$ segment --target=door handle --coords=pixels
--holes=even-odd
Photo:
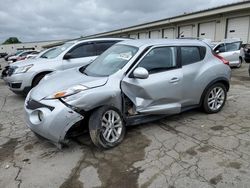
[[[179,82],[179,79],[175,77],[173,78],[168,82],[173,83]]]

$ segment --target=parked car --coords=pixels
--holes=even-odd
[[[208,113],[217,113],[222,109],[225,103],[230,84],[231,70],[227,61],[212,52],[211,48],[202,41],[177,39],[173,40],[164,39],[160,40],[133,40],[121,42],[111,47],[92,63],[87,66],[67,70],[58,72],[45,76],[39,85],[31,90],[25,101],[25,116],[28,127],[37,134],[59,145],[65,143],[68,134],[78,126],[82,127],[88,124],[81,124],[83,121],[88,123],[89,130],[92,141],[97,146],[103,148],[111,148],[116,146],[123,140],[125,133],[125,127],[158,119],[168,115],[177,114],[192,108],[202,107]]]
[[[33,59],[36,58],[39,54],[41,52],[36,51],[34,52],[29,54],[25,57],[21,60]]]
[[[250,63],[250,44],[246,44],[244,47],[244,51],[243,49],[244,53],[244,58],[246,63]],[[248,68],[249,75],[250,77],[250,64],[249,66],[249,70]]]
[[[68,42],[61,46],[57,48],[43,58],[35,59],[19,62],[14,63],[9,66],[7,76],[3,78],[9,86],[10,90],[18,94],[27,94],[31,88],[35,87],[45,75],[58,70],[64,70],[89,64],[99,55],[107,49],[114,44],[123,40],[127,40],[129,39],[109,38],[100,38],[98,39],[93,39],[78,41],[74,41]]]
[[[231,67],[236,67],[240,68],[243,62],[243,58],[240,51],[242,43],[242,41],[228,40],[223,41],[225,42],[214,43],[211,45],[213,48],[213,49],[215,52],[216,53],[225,59],[229,61],[230,68]]]
[[[52,48],[51,48],[44,50],[37,55],[33,58],[31,59],[46,58],[50,55],[50,53],[56,49],[56,47]],[[3,71],[2,72],[1,77],[3,80],[3,78],[8,76],[9,66],[10,68],[9,64],[7,67],[6,65]],[[25,62],[27,61],[23,61],[21,62]]]
[[[11,63],[18,61],[23,60],[25,59],[27,55],[35,53],[38,53],[36,51],[32,50],[30,51],[24,51],[20,53],[17,55],[12,56],[8,58],[8,62]]]
[[[246,63],[250,63],[250,44],[246,44],[244,47],[243,52],[244,50],[244,59]]]
[[[3,58],[7,56],[9,54],[5,53],[0,53],[0,58]]]
[[[9,58],[13,56],[15,56],[23,52],[24,51],[19,50],[14,53],[12,53],[4,57],[5,61],[8,61]]]

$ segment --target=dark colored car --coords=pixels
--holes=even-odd
[[[244,48],[244,57],[246,62],[249,63],[250,63],[250,44],[246,44]]]
[[[0,58],[3,58],[7,56],[9,54],[5,53],[0,53]]]

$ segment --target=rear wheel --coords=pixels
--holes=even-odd
[[[205,111],[205,112],[210,114],[219,112],[223,107],[225,104],[226,99],[227,97],[227,93],[225,85],[221,83],[217,83],[213,85],[207,90],[207,91],[204,98],[203,103],[203,107]]]
[[[90,136],[94,144],[98,147],[106,149],[112,148],[120,144],[124,138],[125,132],[125,126],[122,117],[120,113],[116,108],[109,106],[104,106],[94,111],[91,115],[89,121],[89,128]]]

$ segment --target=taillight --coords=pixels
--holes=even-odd
[[[221,60],[224,64],[229,65],[229,61],[225,59],[219,55],[218,54],[214,54],[215,57]]]

